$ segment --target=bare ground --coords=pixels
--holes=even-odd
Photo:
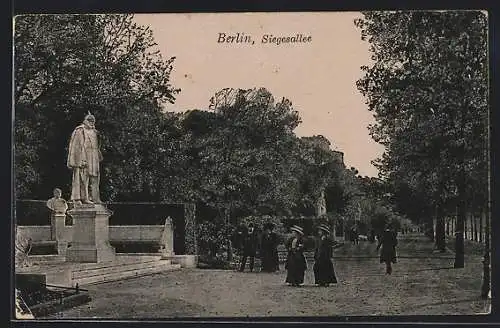
[[[471,315],[485,312],[488,304],[480,298],[482,271],[481,257],[477,255],[467,255],[465,269],[453,269],[453,253],[433,253],[432,243],[419,236],[406,237],[400,241],[398,262],[394,267],[394,273],[389,276],[384,274],[385,268],[379,263],[374,243],[362,242],[358,245],[345,245],[335,253],[334,264],[339,283],[326,288],[313,286],[312,262],[308,265],[304,286],[297,288],[287,286],[284,282],[286,274],[283,268],[279,273],[255,273],[220,270],[186,269],[167,273],[96,285],[87,287],[93,300],[88,304],[60,313],[52,317],[68,319],[112,318],[117,319],[147,318],[151,319],[185,317],[248,317],[287,316],[354,316],[377,315]]]

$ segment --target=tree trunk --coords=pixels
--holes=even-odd
[[[483,230],[484,211],[485,211],[483,207],[481,210],[481,215],[479,221],[479,242],[481,242],[482,243],[484,239],[483,236],[484,231]]]
[[[444,208],[441,203],[437,205],[436,214],[436,247],[439,251],[444,252],[446,251],[445,224],[444,212]]]
[[[464,164],[462,158],[462,165],[459,176],[458,183],[458,199],[459,199],[457,215],[457,228],[455,234],[455,257],[454,268],[464,268],[464,234],[467,208],[466,210],[465,170]],[[463,147],[461,151],[464,151]]]
[[[467,212],[465,212],[464,215],[464,235],[465,241],[468,237],[468,226],[467,221],[468,221],[467,219],[468,215],[467,217]]]
[[[471,230],[470,239],[472,241],[474,241],[475,235],[475,226],[474,228],[475,221],[475,217],[474,212],[470,212],[470,230]]]
[[[232,261],[233,258],[232,249],[231,239],[228,235],[227,237],[226,243],[227,247],[227,260],[228,262]],[[226,207],[224,210],[224,216],[225,222],[228,227],[230,226],[230,212],[229,208]]]
[[[474,216],[471,211],[469,214],[469,240],[474,240],[474,219],[473,221]]]
[[[473,222],[473,214],[471,211],[469,214],[469,231],[470,229],[469,236],[469,240],[473,241],[474,239]]]
[[[481,295],[483,299],[487,299],[490,291],[491,282],[490,263],[490,229],[489,210],[489,206],[485,210],[484,207],[481,214],[481,219],[485,219],[485,252],[483,260],[483,279],[481,291]]]
[[[477,243],[479,241],[479,237],[478,224],[478,218],[475,214],[474,216],[474,239]]]
[[[455,218],[454,214],[451,218],[451,235],[454,235],[455,229]]]

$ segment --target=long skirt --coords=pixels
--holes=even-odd
[[[307,267],[306,261],[304,255],[301,253],[297,253],[295,254],[289,254],[287,260],[286,268],[287,270],[286,283],[291,283],[289,284],[296,285],[304,283],[304,277],[305,271]]]
[[[313,268],[315,280],[315,284],[320,284],[320,285],[324,284],[337,283],[337,281],[334,270],[333,263],[330,259],[325,260],[315,261]]]
[[[386,262],[387,263],[391,263],[389,262],[396,263],[397,261],[397,259],[395,247],[388,246],[384,247],[383,245],[381,250],[380,257],[380,263]]]
[[[270,250],[272,251],[267,251],[262,253],[262,258],[261,256],[262,264],[262,271],[267,272],[272,272],[279,271],[279,265],[278,254],[276,250]]]

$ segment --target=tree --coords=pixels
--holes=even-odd
[[[180,91],[172,87],[169,82],[174,58],[164,60],[158,51],[150,30],[133,22],[133,15],[28,15],[16,17],[14,38],[15,110],[15,161],[17,197],[45,198],[55,184],[69,191],[70,174],[66,166],[66,152],[68,140],[73,128],[82,121],[89,109],[97,117],[97,127],[101,134],[106,173],[103,178],[103,191],[105,198],[114,198],[135,193],[124,183],[114,184],[121,180],[133,181],[143,176],[138,162],[155,155],[156,149],[147,146],[150,136],[146,132],[160,131],[155,126],[163,126],[168,119],[160,113],[161,105],[166,102],[173,102],[175,94]]]
[[[372,138],[386,146],[387,150],[377,164],[384,178],[393,180],[395,184],[406,184],[411,193],[433,195],[426,199],[426,207],[433,209],[437,218],[437,233],[436,238],[439,248],[444,248],[444,210],[447,202],[457,197],[459,206],[458,232],[456,239],[456,267],[463,267],[463,225],[467,210],[466,201],[470,196],[465,188],[466,184],[475,185],[487,171],[484,156],[477,157],[478,153],[483,153],[486,135],[484,125],[487,112],[487,98],[486,17],[484,13],[471,11],[449,12],[376,12],[364,13],[365,18],[354,22],[361,30],[362,39],[370,42],[374,61],[373,67],[364,66],[365,77],[358,81],[358,88],[367,99],[369,110],[375,112],[376,124],[370,127]]]
[[[264,88],[247,90],[235,89],[225,89],[218,92],[212,100],[212,111],[191,111],[187,113],[183,123],[186,130],[185,148],[191,165],[187,174],[191,176],[191,198],[218,210],[226,225],[229,225],[234,218],[248,215],[281,214],[289,213],[294,203],[296,180],[291,173],[290,165],[296,144],[296,138],[293,131],[300,121],[298,114],[293,110],[291,102],[285,99],[275,102],[271,94]]]

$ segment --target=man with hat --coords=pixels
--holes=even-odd
[[[250,271],[253,271],[255,259],[257,248],[257,234],[254,227],[253,223],[248,224],[248,230],[244,234],[242,240],[242,256],[239,271],[243,272],[246,264],[247,258],[251,258],[250,259],[249,267],[250,265]]]
[[[328,226],[324,224],[320,224],[318,227],[318,233],[319,237],[317,243],[314,256],[315,260],[313,268],[315,279],[315,284],[322,286],[327,286],[331,283],[337,283],[333,265],[331,258],[332,258],[332,247],[333,247],[331,239],[329,238],[330,230]]]
[[[307,265],[305,257],[303,253],[304,249],[304,242],[303,237],[304,233],[302,228],[296,225],[293,225],[290,230],[295,234],[287,243],[288,252],[286,265],[287,273],[286,282],[293,286],[297,287],[304,282],[304,275]]]
[[[68,152],[67,165],[73,172],[71,199],[75,204],[79,205],[83,203],[86,204],[101,203],[99,189],[99,182],[100,174],[99,165],[103,158],[99,146],[97,134],[95,127],[95,117],[89,112],[82,124],[76,127],[71,136]],[[89,186],[90,188],[90,196],[89,193]]]
[[[278,238],[277,234],[272,231],[274,228],[274,224],[270,223],[266,223],[263,227],[264,230],[262,235],[260,251],[261,255],[262,267],[262,272],[272,272],[279,271],[279,263],[277,247],[278,245]]]

